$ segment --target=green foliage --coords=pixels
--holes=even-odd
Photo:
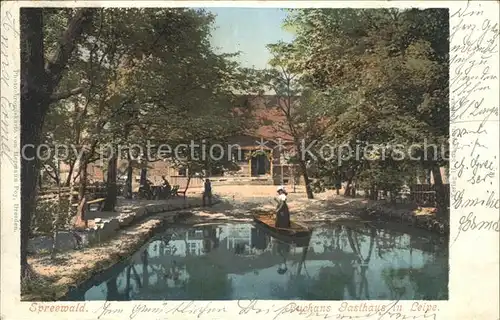
[[[81,93],[53,104],[48,115],[44,128],[45,141],[54,147],[58,144],[75,144],[78,150],[87,145],[89,163],[96,160],[101,155],[96,151],[111,144],[137,144],[145,146],[148,140],[150,145],[168,144],[172,147],[193,140],[200,144],[205,139],[222,143],[226,137],[242,132],[250,124],[246,113],[235,115],[234,110],[239,94],[257,91],[253,71],[240,67],[234,60],[235,54],[216,54],[210,46],[210,33],[213,28],[214,17],[205,11],[186,8],[107,8],[96,10],[93,26],[78,46],[77,54],[73,55],[58,91],[65,92],[78,88],[83,88]],[[56,9],[46,15],[46,48],[53,48],[60,32],[64,29],[71,11]],[[194,173],[209,165],[196,160],[196,156],[177,161],[179,166],[191,167]],[[55,170],[58,164],[57,159],[51,158],[44,162],[45,166]],[[76,158],[67,158],[66,164],[74,165]],[[211,166],[228,166],[231,164],[211,164]]]
[[[34,232],[46,234],[51,234],[55,227],[60,230],[68,226],[70,216],[68,215],[70,206],[69,200],[65,197],[61,197],[60,201],[37,201],[36,211],[33,216],[32,225],[32,229]]]
[[[449,116],[448,93],[448,70],[449,22],[447,9],[411,9],[407,10],[387,9],[290,9],[285,26],[296,34],[293,44],[273,46],[273,50],[286,51],[286,56],[294,61],[288,66],[301,76],[301,86],[309,88],[314,92],[336,91],[344,103],[337,103],[336,114],[326,117],[331,121],[320,144],[326,143],[349,146],[353,150],[368,144],[401,144],[407,147],[415,143],[422,144],[424,140],[443,146],[447,145]],[[355,176],[363,186],[374,186],[396,190],[412,172],[412,166],[447,165],[447,160],[439,158],[420,163],[402,161],[379,165],[365,159],[354,159],[351,152],[349,161],[341,161],[341,166],[337,167],[338,160],[335,156],[331,162],[324,161],[317,164],[318,175],[342,173],[344,177]],[[305,112],[316,113],[317,108],[311,108]],[[282,63],[283,59],[275,59],[272,63]],[[422,153],[422,148],[415,151]]]

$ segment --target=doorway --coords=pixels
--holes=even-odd
[[[254,156],[251,160],[251,170],[252,176],[256,176],[265,175],[267,170],[267,164],[268,160],[266,156],[266,155],[259,154],[259,155]]]

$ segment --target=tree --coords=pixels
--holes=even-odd
[[[432,169],[435,177],[439,211],[442,215],[447,210],[444,201],[444,189],[440,177],[439,166],[448,164],[441,156],[448,140],[448,126],[449,121],[448,90],[448,54],[449,22],[447,9],[412,9],[406,10],[385,9],[292,9],[285,25],[297,34],[292,45],[296,62],[304,76],[317,89],[335,88],[344,92],[350,97],[350,106],[340,117],[329,133],[330,138],[350,146],[373,144],[402,144],[406,146],[416,143],[423,145],[423,139],[440,146],[437,153],[430,153],[430,158],[417,164]],[[344,172],[351,171],[350,175],[354,178],[364,170],[374,170],[365,160],[345,162]],[[418,152],[423,153],[423,146]],[[396,166],[401,169],[399,162]]]
[[[341,110],[345,107],[341,93],[336,90],[317,90],[309,86],[297,64],[295,52],[293,46],[281,42],[267,45],[273,56],[270,62],[272,69],[264,73],[264,86],[270,87],[275,93],[277,102],[274,106],[284,119],[273,123],[275,131],[284,133],[289,136],[293,143],[296,161],[305,183],[308,199],[314,198],[309,175],[308,163],[316,160],[314,156],[307,152],[308,146],[315,143],[321,138],[334,122]]]
[[[57,42],[52,55],[46,59],[44,53],[44,31],[46,31],[43,18],[44,14],[42,8],[22,8],[21,13],[21,146],[29,145],[38,146],[41,140],[42,127],[51,102],[61,99],[71,93],[57,93],[56,89],[62,77],[65,68],[77,42],[81,37],[82,33],[92,20],[93,9],[79,9],[68,19],[67,28]],[[27,261],[27,247],[30,231],[31,218],[35,208],[36,190],[40,167],[39,162],[36,158],[35,149],[26,148],[25,155],[21,161],[21,179],[22,183],[21,202],[21,275],[22,279],[30,274]]]
[[[218,100],[230,93],[241,76],[235,70],[235,65],[228,62],[227,56],[213,54],[209,49],[209,33],[213,17],[200,10],[172,8],[152,9],[23,9],[21,13],[22,23],[22,109],[22,145],[33,144],[35,149],[26,148],[26,157],[34,157],[36,148],[43,139],[52,143],[71,141],[78,146],[82,156],[77,169],[75,164],[76,159],[70,159],[71,171],[78,170],[80,185],[80,199],[85,198],[87,165],[102,156],[97,149],[106,143],[117,144],[116,137],[122,136],[117,125],[125,115],[137,121],[129,123],[139,130],[144,127],[157,130],[152,135],[156,141],[164,141],[180,133],[183,127],[173,128],[173,115],[182,120],[183,112],[194,113],[212,92]],[[21,254],[22,274],[26,275],[27,257],[26,253],[31,217],[35,209],[36,188],[40,164],[37,158],[32,161],[22,160],[22,239]],[[53,55],[46,59],[43,51],[54,51]],[[111,161],[110,178],[115,170]],[[67,103],[55,103],[68,98]],[[54,167],[56,163],[45,163]],[[161,120],[153,123],[152,119]]]

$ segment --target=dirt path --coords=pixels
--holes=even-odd
[[[443,234],[449,232],[449,224],[441,219],[437,219],[432,208],[420,208],[413,204],[393,204],[382,201],[372,201],[359,196],[355,198],[343,197],[343,189],[338,196],[335,191],[331,190],[314,195],[314,199],[307,199],[304,186],[298,186],[295,191],[288,189],[288,201],[292,220],[307,222],[330,222],[344,220],[372,219],[396,222]],[[200,223],[208,221],[251,221],[253,212],[271,212],[276,208],[272,198],[276,196],[276,186],[215,186],[213,191],[221,197],[221,203],[209,208],[199,208],[192,211],[194,215],[186,222],[190,223]]]
[[[194,210],[195,218],[198,217],[208,219],[231,220],[250,220],[252,213],[260,211],[273,211],[276,206],[273,199],[276,195],[276,186],[215,186],[213,191],[223,199],[221,203],[212,207],[199,209]],[[307,199],[304,186],[297,186],[295,192],[288,189],[288,203],[293,219],[300,221],[333,221],[338,219],[351,218],[357,218],[359,210],[371,205],[371,201],[361,198],[347,198],[341,195],[336,195],[336,191],[329,191],[315,195],[315,199]]]

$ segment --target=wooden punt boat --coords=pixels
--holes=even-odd
[[[257,226],[259,226],[264,230],[271,236],[288,243],[294,243],[298,245],[309,242],[313,230],[306,225],[292,220],[290,228],[279,228],[275,227],[275,220],[274,215],[270,214],[254,214],[253,219]]]

